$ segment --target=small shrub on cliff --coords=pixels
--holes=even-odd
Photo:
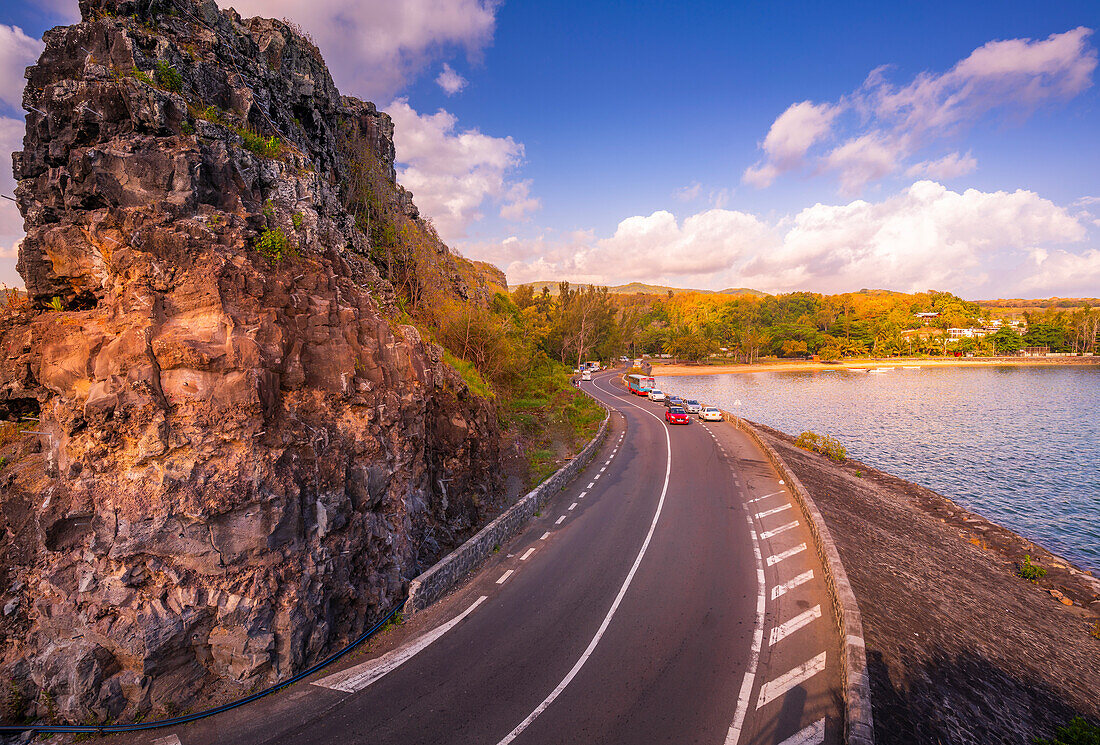
[[[181,124],[180,129],[181,133],[189,136],[195,134],[195,129],[190,121],[184,120]]]
[[[297,251],[290,243],[288,238],[281,228],[271,229],[266,227],[256,242],[255,247],[260,253],[275,261],[280,261],[287,257],[296,255]]]
[[[1038,745],[1100,745],[1100,727],[1089,724],[1083,717],[1075,717],[1066,725],[1059,727],[1056,731],[1053,739],[1049,740],[1038,738],[1033,741]]]
[[[304,218],[302,214],[297,212],[292,215],[292,222],[294,229],[298,231],[302,230],[304,223]]]
[[[445,349],[443,355],[445,362],[455,369],[461,376],[471,391],[482,398],[495,399],[495,395],[490,387],[478,372],[476,368],[472,363],[454,356]]]
[[[242,139],[244,148],[261,157],[268,158],[276,158],[282,151],[282,144],[278,137],[273,135],[268,138],[263,137],[262,135],[250,129],[244,128],[238,128],[236,131]]]
[[[54,311],[59,312],[64,310],[63,302],[59,296],[54,296],[49,303],[48,307]]]
[[[175,68],[164,61],[159,61],[155,64],[154,77],[157,85],[163,89],[170,92],[179,93],[182,88],[182,78],[179,72]]]
[[[148,74],[136,67],[133,67],[130,73],[130,76],[150,86],[156,87],[155,82]]]
[[[820,435],[811,431],[803,431],[794,442],[797,447],[822,454],[835,461],[843,461],[846,457],[846,449],[834,438],[824,435]]]
[[[1047,574],[1047,570],[1043,567],[1030,561],[1030,555],[1025,555],[1023,562],[1019,565],[1017,573],[1019,576],[1031,582],[1035,583]]]

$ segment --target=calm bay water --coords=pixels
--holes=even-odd
[[[834,370],[656,378],[662,390],[690,396],[794,435],[806,429],[836,437],[847,447],[851,457],[928,487],[1094,572],[1100,571],[1100,367],[897,368],[880,374]]]

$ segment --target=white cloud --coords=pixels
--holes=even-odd
[[[688,186],[681,187],[675,190],[673,194],[674,198],[683,202],[689,202],[694,200],[699,197],[702,192],[702,184],[696,181]]]
[[[441,73],[436,77],[435,81],[444,91],[449,96],[456,94],[465,88],[469,82],[453,69],[448,63],[444,63]]]
[[[766,157],[743,173],[744,182],[762,188],[768,186],[780,175],[815,161],[820,171],[834,171],[839,175],[842,191],[850,193],[903,168],[904,162],[922,149],[961,132],[995,111],[1019,119],[1042,105],[1071,99],[1090,87],[1097,64],[1097,50],[1088,44],[1093,30],[1081,27],[1040,40],[1020,39],[988,42],[943,73],[922,72],[905,85],[896,85],[888,79],[886,66],[873,70],[859,89],[833,103],[814,104],[806,100],[791,106],[775,120],[761,146]],[[973,170],[973,157],[953,154],[911,166],[909,174],[949,179]],[[846,138],[831,151],[815,159],[809,155],[813,146],[834,135]]]
[[[833,121],[841,111],[843,107],[804,101],[792,105],[773,122],[761,146],[767,157],[767,162],[746,169],[742,177],[745,182],[761,188],[769,186],[780,173],[799,167],[809,149],[829,134]]]
[[[0,102],[17,109],[21,107],[23,89],[25,85],[24,69],[35,63],[44,46],[42,42],[26,35],[20,27],[0,24]]]
[[[218,0],[223,7],[233,6],[244,16],[285,17],[299,24],[310,33],[321,50],[341,92],[377,101],[390,98],[434,60],[454,50],[461,50],[474,59],[490,44],[495,30],[498,0],[311,0]]]
[[[1086,240],[1088,222],[1026,189],[1012,192],[952,191],[934,181],[920,181],[881,202],[858,200],[836,205],[818,204],[772,222],[748,213],[713,209],[679,220],[666,210],[624,219],[608,238],[582,232],[561,238],[548,233],[529,240],[511,238],[507,244],[463,245],[466,255],[492,260],[506,268],[510,282],[552,279],[615,284],[636,279],[715,289],[728,286],[750,286],[769,291],[811,290],[834,293],[872,286],[909,291],[944,288],[971,297],[1030,291],[1062,294],[1099,286],[1100,252],[1092,248],[1072,252],[1064,247]]]
[[[430,114],[420,114],[411,107],[406,99],[397,99],[386,109],[394,120],[399,182],[412,192],[421,213],[431,218],[445,241],[452,242],[465,235],[466,228],[473,222],[483,218],[482,206],[488,200],[500,203],[502,217],[518,221],[541,204],[529,196],[530,182],[514,182],[508,176],[523,163],[524,147],[509,137],[493,137],[474,129],[458,130],[456,117],[443,110]]]
[[[897,170],[905,148],[904,142],[886,137],[876,132],[852,139],[831,151],[824,159],[823,164],[824,168],[838,172],[841,192],[845,194],[855,194],[868,182],[877,180]]]
[[[977,167],[977,161],[969,152],[965,155],[955,152],[936,160],[922,161],[913,165],[906,171],[906,175],[912,178],[925,177],[935,180],[950,180],[973,172]]]
[[[23,220],[14,202],[0,197],[0,281],[10,286],[22,286],[22,281],[15,271],[18,242],[22,240],[23,232]],[[8,197],[13,196],[15,184],[11,166],[11,153],[22,148],[22,138],[26,127],[22,120],[0,116],[0,193]]]

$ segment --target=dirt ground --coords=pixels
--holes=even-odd
[[[1078,715],[1100,723],[1100,580],[1023,538],[968,511],[939,494],[852,460],[838,463],[795,447],[790,436],[756,425],[811,493],[832,534],[861,608],[868,654],[876,739],[879,745],[1030,744],[1035,737],[1050,737],[1055,727]],[[1027,553],[1048,572],[1035,584],[1018,577],[1014,571]]]

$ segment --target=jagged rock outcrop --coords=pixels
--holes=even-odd
[[[342,136],[368,143],[395,209],[419,225],[411,195],[395,184],[392,121],[368,103],[339,95],[316,48],[283,22],[242,18],[208,0],[81,0],[82,23],[49,31],[40,63],[28,70],[26,138],[14,164],[27,233],[18,262],[32,303],[0,320],[0,416],[39,416],[32,433],[8,445],[0,476],[2,669],[12,684],[8,714],[81,720],[121,719],[191,701],[198,692],[227,694],[286,677],[341,645],[400,600],[411,577],[471,531],[501,497],[500,438],[494,406],[475,395],[412,326],[398,324],[394,289],[378,272],[370,235],[357,227],[346,188],[349,158]],[[433,264],[457,298],[485,299],[489,292],[463,262],[438,243]]]

